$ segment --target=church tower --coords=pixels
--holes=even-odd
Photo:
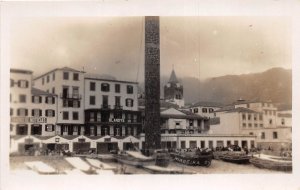
[[[180,84],[176,76],[174,69],[173,69],[171,73],[171,74],[170,78],[168,82],[164,87],[164,99],[168,102],[178,105],[179,107],[183,107],[184,105],[183,91],[183,87],[182,84]]]

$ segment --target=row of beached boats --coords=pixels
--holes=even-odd
[[[165,153],[163,157],[159,156],[165,161],[158,161],[158,156],[148,157],[137,151],[125,151],[122,153],[115,156],[118,162],[144,168],[153,165],[160,167],[160,169],[166,168],[170,159],[172,159],[177,162],[187,165],[196,166],[203,166],[208,167],[212,164],[212,159],[217,159],[222,160],[228,162],[239,164],[248,164],[250,163],[257,167],[262,168],[280,171],[292,171],[292,159],[291,155],[285,156],[279,156],[269,155],[257,152],[249,154],[244,151],[240,148],[233,147],[222,151],[217,151],[213,152],[209,149],[185,149],[177,150],[171,153]],[[161,164],[163,162],[166,164]]]

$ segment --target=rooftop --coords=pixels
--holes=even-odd
[[[94,80],[98,80],[112,82],[127,83],[134,84],[138,84],[138,82],[130,81],[121,80],[117,80],[115,77],[108,75],[91,74],[85,74],[84,78],[87,79]]]
[[[58,70],[69,71],[74,72],[78,72],[76,73],[80,72],[84,73],[85,72],[81,71],[68,67],[63,67],[61,68],[56,68],[45,73],[39,76],[34,78],[34,80],[36,80],[50,73],[54,72]]]
[[[49,93],[42,90],[36,88],[32,88],[31,91],[32,95],[48,95],[55,96],[56,94]]]
[[[28,74],[32,74],[33,72],[29,70],[17,69],[11,68],[10,71],[11,73],[15,73]]]
[[[223,107],[223,104],[216,102],[212,102],[200,101],[195,103],[189,106],[191,107],[189,108],[201,106],[206,107],[216,107],[220,108]]]
[[[178,83],[178,80],[175,73],[174,68],[171,73],[170,80],[169,78],[169,83]]]

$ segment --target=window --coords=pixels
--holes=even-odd
[[[74,100],[73,103],[73,108],[79,108],[80,106],[80,101]]]
[[[272,124],[272,119],[270,119],[269,122],[269,124]]]
[[[284,125],[285,125],[285,119],[283,117],[281,120],[281,124]]]
[[[194,113],[198,113],[198,108],[194,108]]]
[[[95,82],[90,82],[90,91],[95,91]]]
[[[38,96],[32,96],[32,103],[42,103],[42,97]]]
[[[97,132],[97,136],[101,136],[101,126],[99,125],[97,125],[97,130],[96,128]]]
[[[207,108],[202,108],[202,113],[207,113]]]
[[[93,136],[95,135],[95,130],[94,126],[90,126],[90,135]]]
[[[13,131],[13,124],[10,124],[10,131]]]
[[[19,102],[22,103],[26,103],[26,95],[20,94],[19,97]]]
[[[127,94],[133,94],[133,86],[131,85],[127,85]]]
[[[95,113],[94,112],[90,112],[90,122],[94,122],[95,120]]]
[[[90,105],[95,105],[95,96],[90,96]]]
[[[42,115],[42,110],[38,109],[32,109],[32,116],[37,117],[43,116]]]
[[[257,115],[254,115],[254,119],[256,122],[257,118]]]
[[[259,116],[259,120],[263,120],[263,115],[261,113]]]
[[[268,116],[268,111],[267,110],[264,111],[266,116],[267,114]]]
[[[13,87],[14,85],[14,80],[12,79],[10,79],[10,87]]]
[[[107,83],[102,83],[101,86],[101,91],[105,92],[109,92],[110,88],[109,84]]]
[[[18,87],[23,88],[28,88],[29,84],[29,82],[25,80],[19,80],[18,83]]]
[[[260,124],[261,129],[263,126],[263,124]]]
[[[47,124],[45,126],[45,131],[50,132],[54,131],[54,126],[55,125]]]
[[[258,125],[257,122],[256,124],[255,122],[254,127],[256,127],[257,129]]]
[[[116,136],[120,136],[120,128],[116,128]]]
[[[73,73],[73,79],[74,81],[78,81],[79,79],[79,74],[77,73]]]
[[[278,133],[277,132],[273,132],[273,139],[277,139],[278,137]]]
[[[52,74],[53,82],[55,79],[55,73]]]
[[[132,132],[130,127],[128,127],[127,130],[127,135],[132,135]]]
[[[13,114],[13,110],[14,109],[10,108],[10,116],[14,115]]]
[[[63,79],[65,80],[69,80],[69,73],[67,72],[63,72]]]
[[[180,122],[175,122],[176,127],[177,126],[180,126]]]
[[[51,82],[50,81],[50,76],[48,74],[46,78],[47,79],[47,83]]]
[[[108,105],[108,96],[104,95],[103,94],[102,101],[102,105],[107,107]]]
[[[246,115],[244,114],[242,114],[242,119],[245,120],[246,120]]]
[[[72,90],[73,88],[73,97],[75,98],[79,98],[79,87],[75,86],[73,86]]]
[[[45,102],[48,104],[55,104],[55,97],[53,97],[49,96],[45,98]]]
[[[45,116],[50,117],[54,117],[55,115],[55,111],[50,109],[49,109],[45,111]]]
[[[24,108],[21,108],[17,110],[17,115],[20,116],[27,116],[28,114],[28,110]]]
[[[252,123],[248,123],[248,127],[252,127]]]
[[[55,87],[52,88],[52,93],[55,94]]]
[[[251,120],[251,114],[248,114],[248,120]]]
[[[73,112],[73,120],[78,120],[79,116],[78,112]]]
[[[120,106],[120,102],[121,98],[120,96],[115,96],[115,106]]]
[[[246,123],[243,123],[243,127],[246,127]]]
[[[44,78],[42,78],[42,85],[44,85]]]
[[[63,113],[63,120],[68,120],[69,118],[69,112],[65,111]]]
[[[209,113],[212,113],[214,110],[211,108],[209,108]]]
[[[73,127],[73,132],[78,132],[78,126],[76,125],[74,126]]]
[[[126,99],[126,106],[129,107],[133,107],[133,99],[128,99],[130,98]]]
[[[116,93],[120,93],[120,84],[115,84],[115,91]]]
[[[265,139],[265,133],[263,131],[261,134],[261,139]]]
[[[101,120],[101,116],[100,112],[97,112],[97,121],[100,122]]]
[[[253,132],[250,132],[249,135],[253,135]]]
[[[191,126],[192,128],[193,124],[193,120],[189,120],[189,126]]]

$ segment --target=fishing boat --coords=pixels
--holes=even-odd
[[[221,156],[220,154],[219,159],[223,160],[223,161],[235,163],[240,164],[245,164],[249,163],[249,161],[251,157],[252,156],[247,155],[244,151],[226,151],[228,152],[224,152]]]
[[[114,156],[119,163],[121,163],[138,167],[142,167],[146,165],[153,165],[155,161],[156,160],[152,157],[148,157],[143,155],[141,152],[137,151],[121,151],[121,152],[115,155]]]
[[[186,165],[203,166],[209,167],[211,164],[212,157],[212,152],[206,149],[202,150],[198,149],[182,149],[184,150],[179,150],[176,152],[172,154],[172,156],[176,162],[178,162]]]
[[[250,159],[250,163],[259,168],[264,168],[272,170],[283,171],[292,171],[292,157],[284,157],[274,156],[263,154],[256,154]]]

